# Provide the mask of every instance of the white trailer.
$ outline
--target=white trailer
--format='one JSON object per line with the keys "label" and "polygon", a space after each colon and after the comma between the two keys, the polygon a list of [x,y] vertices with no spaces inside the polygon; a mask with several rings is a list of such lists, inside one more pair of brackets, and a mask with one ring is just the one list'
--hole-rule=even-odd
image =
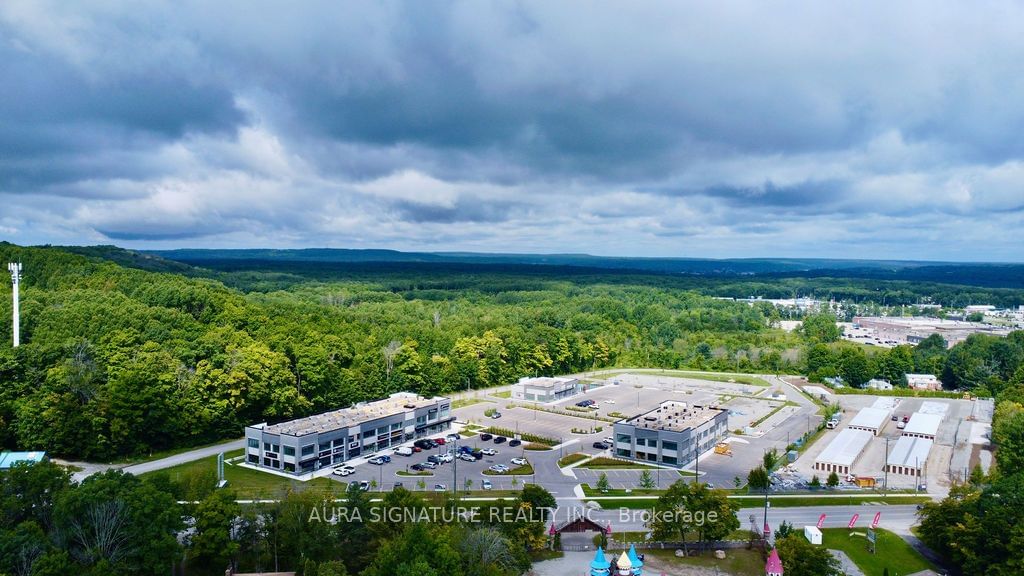
{"label": "white trailer", "polygon": [[813,545],[822,545],[822,531],[815,526],[804,526],[804,532],[805,538]]}

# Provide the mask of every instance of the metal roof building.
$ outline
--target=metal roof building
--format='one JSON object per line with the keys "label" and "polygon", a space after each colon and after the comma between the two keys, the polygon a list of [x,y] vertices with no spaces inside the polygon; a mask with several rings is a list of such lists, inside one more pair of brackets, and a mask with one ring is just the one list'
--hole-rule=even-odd
{"label": "metal roof building", "polygon": [[910,436],[902,436],[897,440],[896,444],[888,456],[886,461],[887,471],[891,473],[914,476],[921,476],[921,469],[925,466],[933,444],[933,439]]}
{"label": "metal roof building", "polygon": [[884,426],[891,414],[891,410],[871,407],[861,409],[855,417],[850,422],[848,427],[857,430],[862,430],[867,431],[876,436]]}
{"label": "metal roof building", "polygon": [[916,412],[910,418],[903,432],[903,436],[918,437],[934,440],[937,434],[940,425],[943,418],[939,415]]}
{"label": "metal roof building", "polygon": [[33,452],[4,452],[0,453],[0,470],[4,469],[8,469],[19,463],[28,463],[32,464],[40,462],[46,459],[46,453],[42,451],[35,451]]}
{"label": "metal roof building", "polygon": [[814,469],[826,472],[835,472],[839,474],[849,474],[851,466],[860,455],[873,437],[870,431],[848,427],[839,432],[829,445],[823,450],[815,460]]}

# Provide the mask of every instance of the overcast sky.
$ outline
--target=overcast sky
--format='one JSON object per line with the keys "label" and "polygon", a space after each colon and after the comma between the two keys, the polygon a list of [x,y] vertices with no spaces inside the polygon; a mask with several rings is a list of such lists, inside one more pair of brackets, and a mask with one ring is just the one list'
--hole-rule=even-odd
{"label": "overcast sky", "polygon": [[203,1],[158,2],[2,0],[0,4],[0,238],[21,244],[110,243],[130,247],[331,247],[705,257],[779,256],[1024,261],[1024,4],[1017,2],[592,2],[303,2]]}

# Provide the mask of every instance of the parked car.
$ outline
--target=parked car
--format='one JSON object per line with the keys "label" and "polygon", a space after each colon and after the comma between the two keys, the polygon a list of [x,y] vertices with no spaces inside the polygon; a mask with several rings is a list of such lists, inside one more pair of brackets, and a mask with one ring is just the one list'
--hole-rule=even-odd
{"label": "parked car", "polygon": [[576,403],[576,406],[581,407],[587,408],[596,403],[594,400],[583,400]]}
{"label": "parked car", "polygon": [[491,481],[489,480],[483,480],[481,484],[482,489],[485,490],[491,490],[493,486]]}
{"label": "parked car", "polygon": [[517,439],[510,439],[508,443],[509,447],[516,447],[521,445],[522,444],[521,440]]}
{"label": "parked car", "polygon": [[413,449],[413,451],[417,453],[422,452],[422,448],[418,446],[414,446]]}
{"label": "parked car", "polygon": [[445,463],[449,463],[453,461],[454,460],[454,456],[450,453],[444,453],[439,456],[441,462]]}
{"label": "parked car", "polygon": [[356,471],[354,468],[348,465],[344,465],[335,469],[333,472],[333,474],[341,476],[346,476],[355,473]]}
{"label": "parked car", "polygon": [[528,464],[528,460],[522,457],[515,457],[517,458],[512,458],[510,462],[515,465],[520,466],[524,466]]}
{"label": "parked car", "polygon": [[456,440],[461,439],[461,437],[458,433],[454,433],[446,436],[446,441],[451,442],[452,442]]}
{"label": "parked car", "polygon": [[436,464],[440,464],[441,462],[440,456],[436,455],[432,455],[427,458],[428,462]]}
{"label": "parked car", "polygon": [[593,447],[600,450],[605,450],[611,447],[611,445],[607,443],[602,441],[598,441],[598,442],[593,443]]}
{"label": "parked car", "polygon": [[488,441],[492,439],[494,437],[490,434],[488,433],[484,433],[480,435],[480,440],[483,441]]}
{"label": "parked car", "polygon": [[607,437],[603,438],[603,442],[604,442],[610,445],[614,445],[614,439],[611,437]]}
{"label": "parked car", "polygon": [[395,454],[406,456],[411,456],[414,452],[413,448],[405,446],[407,447],[401,447],[395,450]]}
{"label": "parked car", "polygon": [[496,411],[492,413],[490,417],[493,419],[498,419],[502,417],[502,413]]}
{"label": "parked car", "polygon": [[898,419],[898,415],[894,414],[891,417],[891,421],[897,421]]}
{"label": "parked car", "polygon": [[421,464],[424,468],[432,470],[437,468],[438,467],[437,463],[436,463],[429,460]]}
{"label": "parked car", "polygon": [[349,483],[349,489],[354,489],[352,488],[359,489],[360,487],[360,482],[354,480]]}
{"label": "parked car", "polygon": [[447,488],[445,484],[442,484],[438,483],[440,484],[435,484],[434,489],[435,492],[444,492],[448,489]]}
{"label": "parked car", "polygon": [[447,441],[445,438],[439,438],[435,439],[432,439],[432,443],[433,442],[437,445],[445,445]]}
{"label": "parked car", "polygon": [[498,436],[493,439],[494,444],[500,444],[506,442],[507,438],[503,436]]}
{"label": "parked car", "polygon": [[417,463],[418,464],[413,464],[410,468],[411,470],[419,472],[420,471],[424,471],[425,467],[421,464]]}
{"label": "parked car", "polygon": [[498,452],[497,450],[490,448],[486,448],[481,450],[481,453],[487,456],[492,456],[497,454]]}
{"label": "parked car", "polygon": [[398,482],[394,482],[392,490],[403,487],[403,483],[399,481]]}
{"label": "parked car", "polygon": [[467,453],[462,453],[457,457],[461,460],[469,462],[474,462],[477,460],[471,454]]}
{"label": "parked car", "polygon": [[370,487],[370,485],[368,481],[360,481],[359,486],[360,490],[364,491],[368,491]]}
{"label": "parked car", "polygon": [[615,404],[616,402],[615,400],[611,399],[607,399],[603,401],[607,404]]}
{"label": "parked car", "polygon": [[490,470],[497,473],[504,473],[509,471],[510,469],[508,466],[500,464],[496,464],[489,467]]}

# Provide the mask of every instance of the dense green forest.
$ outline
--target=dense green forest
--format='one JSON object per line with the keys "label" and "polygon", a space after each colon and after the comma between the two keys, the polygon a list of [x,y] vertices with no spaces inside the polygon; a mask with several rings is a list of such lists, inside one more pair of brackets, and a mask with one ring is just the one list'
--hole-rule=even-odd
{"label": "dense green forest", "polygon": [[[156,574],[222,575],[229,564],[244,572],[297,571],[304,576],[343,576],[360,573],[364,576],[519,576],[531,565],[529,553],[546,545],[546,509],[555,507],[555,498],[540,486],[525,486],[516,497],[482,504],[462,503],[447,496],[429,501],[400,487],[383,495],[382,502],[372,503],[368,493],[351,488],[340,502],[309,492],[291,492],[279,501],[239,505],[232,490],[214,490],[212,482],[205,482],[200,492],[191,491],[161,475],[139,478],[116,470],[92,476],[79,484],[72,483],[65,469],[48,461],[33,465],[19,465],[0,474],[0,574],[12,576],[64,576],[71,573],[92,576],[150,576]],[[473,522],[459,521],[455,508],[479,507]],[[184,497],[191,503],[177,504]]]}
{"label": "dense green forest", "polygon": [[[813,377],[841,374],[855,385],[877,375],[899,382],[905,369],[949,373],[951,387],[978,388],[994,393],[1019,370],[1021,337],[995,342],[976,338],[948,352],[933,343],[881,352],[838,341],[830,313],[811,317],[803,331],[790,334],[776,327],[781,313],[767,303],[748,304],[715,298],[727,285],[712,283],[701,292],[696,279],[621,273],[601,274],[535,266],[525,270],[409,268],[405,263],[351,270],[303,264],[279,269],[202,269],[117,249],[24,248],[0,243],[0,260],[24,262],[22,347],[0,346],[0,444],[75,458],[107,460],[238,436],[243,425],[332,409],[406,389],[433,395],[510,383],[520,376],[568,373],[612,366],[680,367],[737,371],[810,372]],[[933,294],[918,285],[908,299],[936,298],[948,291],[1019,297],[1018,291],[942,286]],[[0,326],[6,343],[10,333],[10,286],[0,291]],[[853,280],[844,290],[871,292]],[[883,286],[886,295],[903,289]],[[741,288],[754,290],[760,279]]]}

